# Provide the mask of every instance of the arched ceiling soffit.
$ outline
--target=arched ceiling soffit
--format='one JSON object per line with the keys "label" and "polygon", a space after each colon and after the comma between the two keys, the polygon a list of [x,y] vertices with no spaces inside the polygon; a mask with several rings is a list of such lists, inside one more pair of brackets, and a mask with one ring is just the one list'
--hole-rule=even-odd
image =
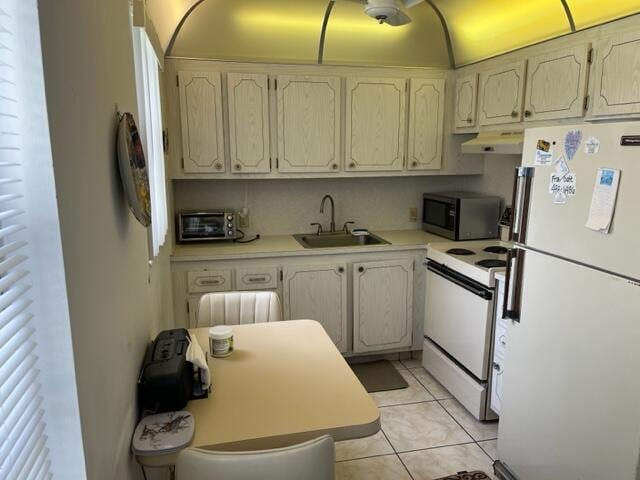
{"label": "arched ceiling soffit", "polygon": [[[620,0],[605,2],[601,0],[426,0],[406,11],[414,20],[408,25],[396,28],[378,24],[364,15],[359,4],[342,0],[336,0],[327,24],[324,48],[324,64],[350,64],[448,67],[453,57],[457,66],[472,63],[529,45],[640,12],[640,0]],[[327,8],[328,0],[290,1],[286,0],[148,0],[151,16],[164,46],[169,45],[168,54],[174,56],[223,59],[317,63],[322,25]],[[169,25],[173,23],[179,26],[172,42]]]}

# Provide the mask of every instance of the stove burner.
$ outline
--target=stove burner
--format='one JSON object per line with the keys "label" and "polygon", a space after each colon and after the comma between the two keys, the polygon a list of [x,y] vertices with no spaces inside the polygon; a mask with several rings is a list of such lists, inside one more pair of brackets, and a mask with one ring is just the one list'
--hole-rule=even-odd
{"label": "stove burner", "polygon": [[477,265],[485,268],[489,268],[506,267],[506,261],[497,259],[484,259],[486,260],[481,260],[475,263]]}
{"label": "stove burner", "polygon": [[509,250],[508,248],[501,246],[489,246],[484,249],[485,252],[497,254],[507,254]]}
{"label": "stove burner", "polygon": [[476,253],[472,251],[467,249],[461,248],[453,248],[446,251],[447,254],[456,255],[466,256],[475,254]]}

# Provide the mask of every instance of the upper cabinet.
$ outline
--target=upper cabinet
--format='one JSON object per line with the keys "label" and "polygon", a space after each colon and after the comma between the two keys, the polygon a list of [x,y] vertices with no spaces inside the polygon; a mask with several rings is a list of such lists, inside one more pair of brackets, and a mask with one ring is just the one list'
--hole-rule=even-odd
{"label": "upper cabinet", "polygon": [[445,81],[441,79],[410,79],[409,119],[408,146],[408,170],[440,169],[442,164],[442,152],[444,117]]}
{"label": "upper cabinet", "polygon": [[456,80],[455,87],[455,99],[454,124],[455,128],[475,127],[476,123],[477,88],[478,78],[478,73],[473,73],[461,77]]}
{"label": "upper cabinet", "polygon": [[584,115],[588,71],[589,67],[589,45],[584,45],[535,57],[528,60],[528,69],[524,113],[524,121],[533,121],[580,117]]}
{"label": "upper cabinet", "polygon": [[640,113],[640,33],[633,33],[621,34],[595,44],[595,74],[593,94],[593,108],[591,114],[597,116],[631,115]]}
{"label": "upper cabinet", "polygon": [[182,165],[185,173],[222,173],[225,169],[222,119],[221,74],[213,72],[190,72],[179,72],[178,76],[182,138]]}
{"label": "upper cabinet", "polygon": [[340,108],[341,102],[340,79],[336,77],[298,76],[286,76],[282,75],[277,77],[278,145],[278,171],[291,173],[298,172],[338,172],[340,168],[340,153],[341,149],[340,134]]}
{"label": "upper cabinet", "polygon": [[526,61],[521,61],[495,68],[481,73],[480,77],[479,98],[480,103],[478,117],[480,125],[490,125],[516,123],[522,121],[522,108],[525,80]]}
{"label": "upper cabinet", "polygon": [[268,76],[264,74],[230,73],[227,76],[227,90],[229,121],[229,145],[231,169],[232,173],[265,173],[270,171],[270,140],[269,107]]}
{"label": "upper cabinet", "polygon": [[391,78],[357,78],[351,77],[346,80],[346,126],[345,151],[346,171],[399,171],[404,169],[404,162],[406,99],[406,80]]}

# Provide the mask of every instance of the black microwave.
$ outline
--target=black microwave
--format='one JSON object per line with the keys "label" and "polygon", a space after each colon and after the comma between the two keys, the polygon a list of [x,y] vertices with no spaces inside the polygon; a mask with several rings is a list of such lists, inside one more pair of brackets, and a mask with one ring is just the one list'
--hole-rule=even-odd
{"label": "black microwave", "polygon": [[424,193],[423,198],[423,230],[454,240],[469,240],[497,238],[501,203],[500,197],[483,195],[469,192],[451,192],[449,193]]}
{"label": "black microwave", "polygon": [[226,240],[233,240],[238,237],[237,222],[237,215],[233,210],[229,209],[201,212],[182,212],[177,215],[177,240],[181,243],[202,242]]}

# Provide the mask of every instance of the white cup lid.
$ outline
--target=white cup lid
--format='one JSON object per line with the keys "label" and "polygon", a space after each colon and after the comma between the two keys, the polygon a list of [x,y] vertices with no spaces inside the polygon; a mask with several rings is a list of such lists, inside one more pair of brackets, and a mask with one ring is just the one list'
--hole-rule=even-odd
{"label": "white cup lid", "polygon": [[232,334],[232,327],[225,325],[219,325],[209,329],[209,337],[220,339],[229,338]]}

